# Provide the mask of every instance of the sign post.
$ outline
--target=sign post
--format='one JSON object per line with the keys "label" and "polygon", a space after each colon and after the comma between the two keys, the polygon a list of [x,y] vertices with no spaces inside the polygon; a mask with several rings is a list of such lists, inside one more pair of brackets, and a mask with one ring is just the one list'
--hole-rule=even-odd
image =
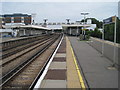
{"label": "sign post", "polygon": [[113,64],[113,68],[115,66],[116,56],[116,16],[114,17],[115,21],[114,19],[115,23],[115,27],[114,30],[115,28],[114,33],[114,54],[113,61],[114,59]]}
{"label": "sign post", "polygon": [[[103,39],[104,37],[104,25],[114,23],[115,27],[114,25],[114,50],[113,59],[113,63],[112,67],[115,67],[116,57],[116,22],[117,24],[116,18],[117,20],[116,16],[116,15],[107,19],[103,20]],[[104,44],[102,44],[102,54],[104,54]],[[104,41],[104,39],[102,40]],[[103,43],[104,43],[105,42],[103,42]]]}
{"label": "sign post", "polygon": [[103,22],[103,26],[102,35],[102,43],[103,41],[102,46],[102,56],[104,56],[104,24]]}

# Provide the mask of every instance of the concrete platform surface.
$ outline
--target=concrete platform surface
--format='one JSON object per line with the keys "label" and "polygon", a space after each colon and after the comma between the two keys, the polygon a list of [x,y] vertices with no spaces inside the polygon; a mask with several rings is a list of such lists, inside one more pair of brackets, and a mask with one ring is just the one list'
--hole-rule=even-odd
{"label": "concrete platform surface", "polygon": [[42,83],[41,87],[44,88],[66,88],[66,80],[43,80]]}
{"label": "concrete platform surface", "polygon": [[118,70],[116,69],[108,69],[108,66],[112,65],[112,62],[105,57],[102,56],[99,52],[84,41],[79,41],[77,37],[69,37],[69,39],[71,43],[73,48],[79,64],[79,66],[81,66],[83,73],[90,88],[118,88]]}
{"label": "concrete platform surface", "polygon": [[52,62],[49,68],[52,69],[66,69],[66,62]]}
{"label": "concrete platform surface", "polygon": [[48,71],[43,80],[40,86],[42,88],[74,88],[72,89],[77,88],[79,88],[79,90],[82,90],[80,89],[81,87],[80,78],[78,74],[78,68],[76,68],[76,66],[74,62],[74,58],[73,54],[71,50],[71,45],[68,39],[68,38],[65,37],[62,43],[55,56],[48,69]]}

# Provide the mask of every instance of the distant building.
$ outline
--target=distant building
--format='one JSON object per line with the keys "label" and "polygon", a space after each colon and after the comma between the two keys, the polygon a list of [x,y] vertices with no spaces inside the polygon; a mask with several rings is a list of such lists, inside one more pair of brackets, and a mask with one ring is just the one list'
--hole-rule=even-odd
{"label": "distant building", "polygon": [[32,19],[31,15],[18,13],[14,13],[16,14],[8,14],[0,15],[0,22],[1,20],[0,25],[2,24],[3,25],[10,23],[14,23],[12,24],[17,23],[22,23],[26,25],[31,24],[31,19]]}
{"label": "distant building", "polygon": [[91,19],[87,19],[87,24],[92,24],[92,20]]}

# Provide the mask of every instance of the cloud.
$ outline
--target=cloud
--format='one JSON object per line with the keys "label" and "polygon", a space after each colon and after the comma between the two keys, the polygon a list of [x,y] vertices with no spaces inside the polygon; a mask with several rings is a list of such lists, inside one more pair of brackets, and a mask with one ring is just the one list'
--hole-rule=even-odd
{"label": "cloud", "polygon": [[3,2],[118,2],[120,0],[0,0]]}
{"label": "cloud", "polygon": [[109,16],[113,16],[113,15],[117,14],[117,3],[115,2],[93,2],[95,3],[91,2],[71,2],[73,3],[69,2],[49,2],[51,3],[47,2],[3,2],[3,13],[25,13],[29,14],[34,13],[38,14],[36,16],[36,21],[39,22],[43,22],[44,17],[49,19],[48,22],[53,21],[60,22],[58,21],[62,22],[60,21],[65,21],[66,18],[70,18],[72,22],[73,21],[80,20],[84,17],[79,13],[83,12],[87,12],[91,13],[86,17],[94,17],[100,20],[102,20],[109,17]]}

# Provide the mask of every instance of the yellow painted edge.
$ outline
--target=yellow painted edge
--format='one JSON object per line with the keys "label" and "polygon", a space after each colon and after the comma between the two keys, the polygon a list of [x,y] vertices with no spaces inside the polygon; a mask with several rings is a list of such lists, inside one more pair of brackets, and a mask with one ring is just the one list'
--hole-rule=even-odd
{"label": "yellow painted edge", "polygon": [[80,83],[82,88],[82,90],[85,90],[86,87],[85,86],[82,76],[80,72],[80,70],[77,63],[73,50],[70,42],[68,38],[68,42],[69,41],[72,54],[76,68],[79,78]]}

